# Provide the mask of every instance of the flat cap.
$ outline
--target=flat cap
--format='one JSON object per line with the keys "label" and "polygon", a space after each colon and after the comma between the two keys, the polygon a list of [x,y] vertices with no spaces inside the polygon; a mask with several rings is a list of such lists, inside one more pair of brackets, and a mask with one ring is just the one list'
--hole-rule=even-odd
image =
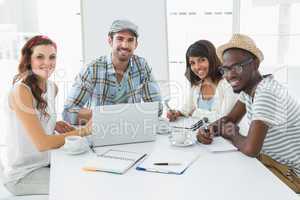
{"label": "flat cap", "polygon": [[137,38],[138,36],[138,29],[137,25],[136,25],[130,21],[126,20],[115,20],[111,25],[109,32],[110,33],[115,33],[123,31],[129,31],[133,33]]}

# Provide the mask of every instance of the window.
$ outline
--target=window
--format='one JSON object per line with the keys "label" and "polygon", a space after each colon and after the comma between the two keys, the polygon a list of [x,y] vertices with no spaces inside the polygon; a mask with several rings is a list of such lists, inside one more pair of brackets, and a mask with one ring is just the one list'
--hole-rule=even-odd
{"label": "window", "polygon": [[[55,73],[52,77],[59,87],[59,93],[56,99],[56,110],[59,118],[62,111],[64,102],[70,85],[73,81],[75,76],[79,71],[82,66],[81,29],[80,6],[80,0],[72,1],[72,4],[68,1],[52,0],[45,0],[41,1],[35,0],[2,0],[0,3],[0,65],[2,69],[0,76],[1,93],[0,94],[0,124],[2,124],[4,107],[7,100],[7,93],[11,86],[13,76],[17,71],[17,66],[21,49],[25,42],[31,37],[38,34],[43,34],[48,36],[56,42],[58,46],[58,50],[57,67]],[[0,135],[0,146],[1,144],[1,133]]]}
{"label": "window", "polygon": [[287,86],[292,95],[300,98],[299,89],[296,88],[300,74],[300,60],[298,59],[300,50],[300,28],[298,20],[300,16],[299,9],[300,11],[300,2],[291,0],[282,1],[270,0],[266,1],[252,0],[245,0],[240,1],[241,5],[240,10],[240,32],[243,33],[248,34],[253,38],[264,53],[265,58],[260,67],[263,74],[272,73],[278,81]]}
{"label": "window", "polygon": [[181,106],[184,100],[184,94],[190,87],[184,75],[186,66],[185,59],[185,54],[188,47],[194,42],[201,39],[209,40],[216,46],[220,45],[230,37],[232,32],[232,16],[233,0],[227,0],[220,1],[216,0],[205,1],[193,0],[167,0],[168,37],[169,53],[170,89],[171,102],[169,103],[174,107]]}

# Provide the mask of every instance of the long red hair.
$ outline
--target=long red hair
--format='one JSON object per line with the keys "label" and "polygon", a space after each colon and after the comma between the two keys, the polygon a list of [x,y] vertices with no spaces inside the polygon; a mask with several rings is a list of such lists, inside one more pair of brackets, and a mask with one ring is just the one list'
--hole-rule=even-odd
{"label": "long red hair", "polygon": [[37,103],[36,108],[41,112],[44,117],[48,117],[49,116],[47,112],[46,111],[47,106],[48,106],[47,102],[42,96],[43,91],[42,90],[38,85],[38,79],[37,75],[32,72],[31,61],[31,57],[33,52],[33,48],[36,46],[43,45],[52,45],[57,49],[56,43],[54,43],[51,39],[46,36],[41,35],[35,36],[26,42],[21,51],[21,58],[18,67],[18,74],[14,76],[13,83],[14,84],[19,81],[21,81],[25,84],[30,87],[32,93]]}

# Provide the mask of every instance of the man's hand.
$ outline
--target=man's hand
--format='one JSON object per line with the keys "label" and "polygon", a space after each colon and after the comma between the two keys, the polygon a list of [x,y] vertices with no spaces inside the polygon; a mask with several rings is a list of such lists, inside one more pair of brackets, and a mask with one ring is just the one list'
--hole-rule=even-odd
{"label": "man's hand", "polygon": [[55,131],[57,131],[59,133],[65,133],[70,131],[75,130],[75,128],[71,126],[71,125],[64,121],[57,121],[55,127]]}
{"label": "man's hand", "polygon": [[213,140],[214,135],[216,134],[214,128],[212,126],[208,126],[208,129],[207,130],[203,128],[199,129],[199,130],[196,137],[197,137],[197,139],[200,143],[207,144],[211,144]]}
{"label": "man's hand", "polygon": [[89,120],[82,128],[78,129],[78,134],[83,137],[84,136],[91,135],[92,133],[93,125],[92,120]]}
{"label": "man's hand", "polygon": [[239,133],[239,129],[240,130],[238,126],[235,124],[231,122],[228,122],[224,124],[222,128],[221,134],[224,138],[229,139],[230,139],[236,135],[240,134]]}
{"label": "man's hand", "polygon": [[87,108],[81,108],[79,112],[78,113],[78,123],[79,125],[83,125],[87,123],[92,117],[92,110],[91,110]]}

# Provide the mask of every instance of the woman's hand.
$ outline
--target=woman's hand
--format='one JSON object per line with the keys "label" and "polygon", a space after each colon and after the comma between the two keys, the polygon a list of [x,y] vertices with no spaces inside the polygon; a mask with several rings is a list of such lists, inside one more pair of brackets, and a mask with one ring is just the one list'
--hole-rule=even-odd
{"label": "woman's hand", "polygon": [[55,131],[57,131],[59,133],[64,133],[69,132],[73,130],[75,130],[75,128],[68,123],[64,121],[57,121],[55,127]]}
{"label": "woman's hand", "polygon": [[170,122],[175,121],[177,120],[180,115],[180,112],[178,111],[173,110],[169,110],[167,113],[167,118],[168,118]]}

